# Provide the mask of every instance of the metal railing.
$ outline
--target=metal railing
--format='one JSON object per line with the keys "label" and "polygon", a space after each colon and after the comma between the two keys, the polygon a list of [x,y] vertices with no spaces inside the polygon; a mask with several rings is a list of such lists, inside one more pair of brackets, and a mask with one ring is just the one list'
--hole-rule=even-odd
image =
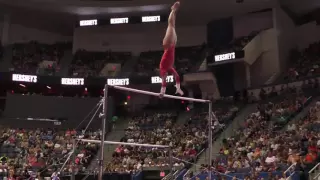
{"label": "metal railing", "polygon": [[[320,164],[320,162],[312,168],[308,173],[309,177],[309,180],[311,178],[311,174],[315,171]],[[317,179],[320,175],[320,173],[319,173],[313,178],[311,179]]]}
{"label": "metal railing", "polygon": [[184,171],[184,169],[179,169],[181,170],[176,170],[178,171],[174,172],[173,177],[172,179],[176,179],[178,175],[181,171]]}
{"label": "metal railing", "polygon": [[177,170],[172,174],[170,173],[161,179],[162,180],[168,180],[175,179],[175,177],[177,174],[178,173],[181,171]]}
{"label": "metal railing", "polygon": [[199,172],[197,173],[193,176],[189,179],[191,179],[195,178],[203,172]]}
{"label": "metal railing", "polygon": [[[286,171],[284,171],[285,176],[287,172],[291,172],[290,173],[289,177],[286,178],[286,180],[289,180],[290,179],[293,174],[294,176],[295,171],[294,171],[296,164],[297,163],[293,163]],[[291,173],[292,168],[293,170]]]}
{"label": "metal railing", "polygon": [[185,180],[187,175],[189,174],[190,170],[190,168],[183,176],[183,180]]}

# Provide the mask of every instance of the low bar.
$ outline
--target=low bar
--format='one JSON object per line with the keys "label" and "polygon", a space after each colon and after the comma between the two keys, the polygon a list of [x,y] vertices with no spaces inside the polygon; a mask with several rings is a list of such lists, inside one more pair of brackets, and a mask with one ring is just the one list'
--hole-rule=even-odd
{"label": "low bar", "polygon": [[[133,92],[141,94],[151,95],[154,96],[158,96],[158,98],[160,93],[157,93],[141,90],[130,88],[120,86],[116,86],[108,85],[110,87],[120,90]],[[185,97],[169,95],[165,94],[164,95],[165,98],[177,99],[181,100],[197,102],[204,103],[209,103],[210,101],[211,100],[198,99]]]}
{"label": "low bar", "polygon": [[[146,144],[130,143],[121,142],[109,141],[104,141],[104,144],[122,145],[135,146],[147,147],[160,148],[169,148],[169,146],[162,145]],[[96,140],[82,139],[78,139],[79,141],[91,143],[101,143],[101,141],[100,140]]]}

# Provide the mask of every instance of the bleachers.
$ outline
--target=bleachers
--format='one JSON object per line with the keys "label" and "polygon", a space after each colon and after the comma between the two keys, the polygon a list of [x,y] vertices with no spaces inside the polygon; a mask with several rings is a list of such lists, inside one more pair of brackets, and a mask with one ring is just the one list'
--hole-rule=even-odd
{"label": "bleachers", "polygon": [[319,61],[319,52],[320,42],[316,42],[311,44],[306,48],[302,50],[296,49],[292,49],[289,59],[290,64],[290,68],[289,69],[286,73],[283,80],[287,81],[291,81],[308,78],[311,78],[320,74]]}
{"label": "bleachers", "polygon": [[56,71],[59,70],[58,66],[63,55],[65,49],[68,49],[70,45],[67,43],[58,42],[54,44],[44,44],[36,42],[30,42],[28,43],[21,43],[13,44],[12,55],[12,61],[13,68],[11,69],[13,72],[31,74],[35,74],[37,73],[39,64],[44,61],[48,61],[53,62],[51,66],[49,67],[43,67],[49,69],[52,71]]}
{"label": "bleachers", "polygon": [[[168,145],[172,146],[173,156],[186,161],[195,162],[200,152],[207,147],[207,137],[208,113],[200,109],[183,125],[175,125],[176,115],[172,113],[157,113],[133,117],[126,131],[126,136],[121,141],[133,143],[143,143],[164,145]],[[169,163],[168,155],[168,151],[159,150],[152,148],[133,147],[125,146],[118,146],[115,150],[112,161],[107,165],[106,172],[137,172],[143,169],[158,168],[168,167]],[[229,106],[232,104],[226,103],[224,107],[222,103],[218,103],[222,106],[215,106],[215,111],[219,121],[214,122],[214,128],[213,139],[217,136],[233,118],[239,109],[235,106]],[[182,168],[189,165],[174,159],[174,164],[175,168]]]}
{"label": "bleachers", "polygon": [[[266,101],[258,106],[258,111],[250,115],[241,129],[238,130],[235,136],[224,139],[222,148],[219,155],[215,159],[212,165],[213,170],[218,173],[213,173],[214,177],[224,177],[231,180],[234,176],[241,179],[248,177],[257,178],[278,178],[283,177],[283,173],[294,163],[300,162],[299,156],[305,158],[309,152],[311,158],[313,151],[308,144],[301,145],[299,142],[300,137],[311,130],[304,127],[303,129],[297,124],[302,124],[317,129],[317,126],[309,121],[312,116],[314,121],[318,110],[320,103],[317,103],[316,108],[312,107],[308,116],[297,123],[293,124],[287,132],[282,128],[312,99],[306,99],[305,94],[289,92],[283,93],[280,97],[273,98],[271,102]],[[202,168],[203,172],[193,177],[203,179],[207,177],[206,173],[209,167],[205,164]],[[317,162],[315,155],[308,169],[311,169]],[[301,174],[299,171],[291,177],[296,180]],[[286,171],[286,177],[290,176],[291,171]],[[305,167],[305,172],[308,172]],[[221,174],[227,174],[221,176]]]}
{"label": "bleachers", "polygon": [[102,52],[94,52],[83,50],[79,50],[74,54],[74,58],[72,62],[71,66],[69,70],[69,75],[78,77],[99,76],[100,76],[100,72],[103,68],[106,63],[112,63],[123,64],[132,57],[130,52],[114,52],[110,51]]}
{"label": "bleachers", "polygon": [[[50,177],[53,172],[57,171],[68,157],[73,148],[72,140],[75,135],[78,138],[95,139],[97,140],[101,138],[98,132],[88,131],[83,135],[83,131],[68,130],[66,131],[57,131],[50,129],[37,129],[33,130],[21,129],[12,129],[6,128],[2,136],[3,142],[0,149],[1,162],[6,163],[7,170],[14,168],[17,176],[25,176],[25,171],[28,171],[36,173],[41,169],[42,176]],[[98,145],[94,144],[87,144],[81,142],[77,144],[75,155],[76,156],[75,161],[76,166],[75,169],[78,172],[84,172],[95,154],[97,153]],[[71,165],[73,164],[70,160],[62,170],[62,173],[71,173],[72,171]]]}

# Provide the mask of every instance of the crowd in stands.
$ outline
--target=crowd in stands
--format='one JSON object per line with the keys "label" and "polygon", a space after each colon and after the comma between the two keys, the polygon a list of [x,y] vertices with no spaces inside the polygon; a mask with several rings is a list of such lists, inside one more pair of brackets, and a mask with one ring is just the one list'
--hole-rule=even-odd
{"label": "crowd in stands", "polygon": [[302,50],[297,49],[293,49],[289,58],[292,64],[285,77],[285,80],[289,80],[291,81],[313,76],[318,75],[320,74],[320,70],[319,66],[320,60],[319,51],[320,45],[320,41],[311,44],[306,48]]}
{"label": "crowd in stands", "polygon": [[[21,73],[29,74],[44,73],[48,75],[54,75],[55,73],[60,71],[61,60],[64,55],[65,50],[71,50],[72,47],[70,43],[60,43],[60,42],[53,44],[44,44],[32,41],[34,42],[13,44],[12,51],[12,68],[9,69],[14,72]],[[123,65],[123,63],[131,58],[131,53],[127,52],[114,52],[110,51],[102,52],[94,52],[83,50],[79,50],[74,54],[74,58],[70,66],[69,71],[69,75],[85,77],[90,76],[100,76],[100,72],[106,63],[114,63]]]}
{"label": "crowd in stands", "polygon": [[[307,172],[319,162],[318,149],[318,127],[317,123],[320,113],[320,102],[317,102],[315,106],[310,109],[308,115],[297,122],[293,122],[285,131],[284,128],[297,113],[301,111],[304,105],[309,102],[303,91],[307,87],[299,89],[294,87],[289,87],[279,92],[273,91],[265,92],[264,97],[268,97],[258,105],[258,111],[249,115],[242,127],[236,131],[236,135],[223,140],[223,145],[220,151],[220,155],[218,155],[212,164],[211,168],[222,173],[234,175],[241,179],[274,178],[278,179],[282,178],[284,172],[291,164],[296,164],[294,170],[299,172],[304,175],[303,173]],[[208,171],[208,166],[203,165],[203,171]]]}
{"label": "crowd in stands", "polygon": [[[34,74],[44,71],[45,74],[54,75],[55,73],[60,71],[61,59],[64,55],[65,50],[71,50],[71,43],[66,43],[44,44],[34,41],[27,43],[19,43],[13,44],[12,53],[12,66],[11,71],[19,73]],[[129,52],[114,52],[110,50],[103,52],[96,52],[79,49],[74,55],[72,62],[69,69],[69,75],[78,77],[99,76],[101,75],[101,71],[107,63],[114,63],[123,65],[128,60],[132,58],[131,53]],[[203,45],[187,47],[176,47],[176,53],[175,66],[178,73],[185,73],[193,71],[197,71],[197,67],[199,67],[199,62],[203,62],[207,46],[204,43]],[[140,75],[154,74],[158,72],[159,63],[164,50],[159,51],[155,51],[141,52],[139,59],[135,66],[135,71]],[[247,36],[234,39],[230,44],[225,47],[215,47],[210,50],[209,54],[217,54],[240,50],[259,32],[253,32]],[[108,73],[104,73],[103,75],[108,74],[112,74],[112,72]],[[45,61],[49,63],[40,64]],[[109,69],[108,71],[113,71]]]}
{"label": "crowd in stands", "polygon": [[[43,44],[36,42],[14,44],[12,51],[12,66],[11,71],[20,73],[33,74],[44,71],[45,74],[54,75],[55,73],[60,71],[60,62],[66,49],[71,49],[70,44],[66,43],[56,43],[51,45],[47,44]],[[132,58],[131,52],[115,52],[111,51],[99,52],[88,51],[80,49],[75,53],[69,69],[69,75],[77,77],[99,76],[108,74],[113,75],[112,70],[108,69],[109,72],[101,74],[101,71],[107,63],[113,63],[123,65],[128,60]],[[176,47],[176,53],[175,66],[178,73],[185,73],[198,70],[195,68],[200,66],[199,64],[204,58],[206,48],[205,44],[199,46],[183,47]],[[159,65],[163,51],[154,51],[142,52],[134,70],[140,75],[156,74],[159,70]],[[226,47],[213,48],[209,54],[215,54],[237,50],[241,50],[258,32],[252,32],[250,35],[235,39]],[[48,63],[40,64],[45,61]]]}
{"label": "crowd in stands", "polygon": [[[175,124],[177,116],[173,113],[159,113],[145,114],[141,116],[133,117],[132,121],[129,122],[129,126],[126,130],[125,137],[121,138],[123,142],[148,144],[167,145],[172,146],[173,156],[183,160],[181,161],[175,160],[174,165],[177,169],[187,165],[183,161],[188,161],[195,162],[199,153],[207,146],[208,112],[200,111],[195,114],[184,124]],[[168,150],[153,148],[138,147],[122,146],[118,146],[114,152],[112,161],[107,165],[106,172],[134,172],[152,167],[169,167],[169,154]],[[215,137],[224,129],[226,124],[235,116],[235,114],[239,109],[235,106],[231,106],[230,105],[214,109],[217,117],[213,122],[214,130],[213,136]]]}
{"label": "crowd in stands", "polygon": [[[1,136],[0,140],[1,144],[0,150],[1,160],[0,171],[1,175],[19,179],[25,179],[39,177],[51,177],[51,174],[57,173],[60,169],[65,161],[68,157],[73,149],[73,138],[83,138],[96,140],[100,139],[101,132],[97,131],[77,131],[73,130],[61,131],[50,129],[39,129],[31,130],[23,129],[1,128]],[[75,167],[72,169],[72,158],[61,171],[61,173],[71,173],[73,169],[76,172],[81,172],[85,171],[90,162],[97,152],[98,148],[98,144],[90,144],[80,142],[76,143],[75,156]]]}
{"label": "crowd in stands", "polygon": [[126,61],[131,59],[132,56],[130,52],[114,52],[110,50],[111,51],[101,52],[94,52],[83,50],[79,50],[74,54],[74,58],[72,62],[71,66],[69,70],[70,71],[70,75],[75,76],[83,77],[94,76],[100,76],[100,72],[104,67],[107,63],[112,63],[119,64],[123,65]]}
{"label": "crowd in stands", "polygon": [[59,70],[59,65],[60,61],[64,54],[64,50],[70,48],[70,43],[59,42],[54,44],[44,44],[37,42],[33,41],[28,43],[21,43],[13,44],[12,51],[12,66],[11,71],[17,72],[19,73],[34,74],[38,72],[39,68],[41,62],[45,61],[52,62],[46,66],[47,67],[41,67],[50,71],[54,71],[54,72]]}
{"label": "crowd in stands", "polygon": [[[199,62],[204,60],[204,57],[202,57],[206,45],[201,45],[203,46],[180,47],[176,47],[175,56],[175,67],[178,73],[186,73],[191,71],[195,71],[194,67]],[[159,51],[154,51],[142,52],[136,65],[136,72],[140,75],[156,74],[159,70],[159,66],[161,58],[163,54],[163,50]]]}

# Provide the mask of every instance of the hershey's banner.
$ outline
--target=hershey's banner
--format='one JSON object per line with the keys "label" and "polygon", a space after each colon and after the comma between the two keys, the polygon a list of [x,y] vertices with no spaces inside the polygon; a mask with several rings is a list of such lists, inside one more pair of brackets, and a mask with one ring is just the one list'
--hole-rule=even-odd
{"label": "hershey's banner", "polygon": [[225,63],[232,63],[236,61],[237,60],[243,60],[245,54],[244,51],[235,51],[233,52],[226,53],[220,54],[214,54],[208,57],[207,60],[208,65],[215,65]]}
{"label": "hershey's banner", "polygon": [[[65,128],[69,127],[74,129],[89,113],[96,106],[100,99],[98,98],[88,98],[66,97],[56,97],[48,96],[32,95],[28,96],[26,95],[10,94],[7,95],[5,110],[4,111],[4,116],[12,121],[12,119],[21,118],[19,119],[28,118],[39,118],[58,119],[62,119],[61,124],[59,124]],[[108,112],[107,116],[108,118],[112,117],[113,111],[113,103],[112,98],[108,98]],[[29,124],[35,124],[39,123],[46,124],[51,124],[51,127],[54,127],[54,122],[47,121],[29,120],[24,120]],[[92,126],[97,127],[101,127],[101,120],[96,118],[93,122]],[[89,120],[82,124],[85,126]],[[19,124],[23,121],[19,120]],[[89,118],[90,119],[92,117],[93,113]],[[100,113],[103,108],[98,112]]]}

